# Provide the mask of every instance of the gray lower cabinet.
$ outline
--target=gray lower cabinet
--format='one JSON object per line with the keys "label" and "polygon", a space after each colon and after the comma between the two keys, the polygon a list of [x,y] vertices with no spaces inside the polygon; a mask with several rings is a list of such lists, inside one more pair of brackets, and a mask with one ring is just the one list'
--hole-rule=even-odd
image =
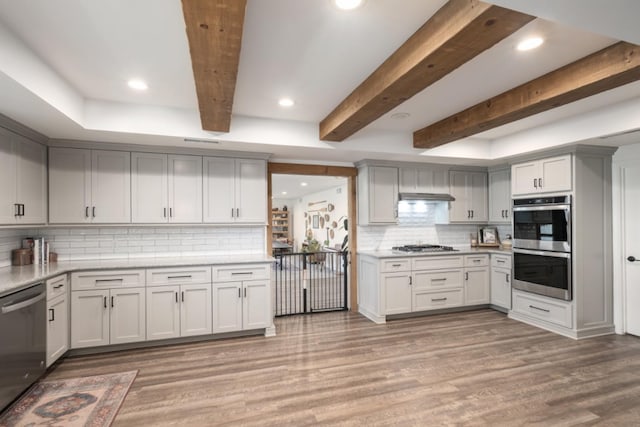
{"label": "gray lower cabinet", "polygon": [[458,307],[483,305],[490,304],[490,270],[488,254],[468,255],[445,255],[381,259],[360,253],[359,264],[358,299],[360,312],[375,322],[384,323],[386,316]]}
{"label": "gray lower cabinet", "polygon": [[511,310],[511,282],[512,278],[511,263],[511,255],[493,254],[491,256],[491,305],[506,310]]}

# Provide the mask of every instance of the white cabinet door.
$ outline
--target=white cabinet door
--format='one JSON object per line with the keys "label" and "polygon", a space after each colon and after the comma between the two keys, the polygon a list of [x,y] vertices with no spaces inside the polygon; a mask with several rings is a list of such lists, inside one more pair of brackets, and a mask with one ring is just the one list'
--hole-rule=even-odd
{"label": "white cabinet door", "polygon": [[18,223],[25,224],[35,224],[46,223],[47,202],[46,185],[46,147],[42,145],[28,140],[17,135],[15,138],[16,145],[17,165],[17,203],[22,204],[22,215],[16,218]]}
{"label": "white cabinet door", "polygon": [[131,221],[131,199],[130,195],[131,189],[130,179],[131,169],[130,152],[92,150],[91,155],[92,172],[91,179],[92,210],[91,214],[93,222],[102,223],[127,223]]}
{"label": "white cabinet door", "polygon": [[186,156],[170,155],[168,158],[168,175],[169,221],[173,223],[202,223],[202,157],[196,156]]}
{"label": "white cabinet door", "polygon": [[265,328],[271,325],[271,310],[269,286],[269,281],[265,280],[259,281],[247,281],[243,282],[243,305],[242,309],[243,317],[243,329],[248,330]]}
{"label": "white cabinet door", "polygon": [[540,178],[540,174],[539,163],[534,161],[520,164],[516,164],[512,166],[512,172],[511,176],[512,180],[512,196],[521,195],[534,193],[538,191],[537,186],[537,179]]}
{"label": "white cabinet door", "polygon": [[175,338],[180,336],[180,287],[176,285],[174,286],[164,286],[150,287],[146,288],[146,334],[147,340],[151,340]]}
{"label": "white cabinet door", "polygon": [[109,311],[107,307],[107,302],[109,298],[109,290],[90,290],[88,291],[75,291],[71,293],[71,348],[78,348],[108,345],[110,340],[109,331]]}
{"label": "white cabinet door", "polygon": [[433,168],[403,167],[399,169],[399,192],[418,193],[449,193],[448,176],[447,169]]}
{"label": "white cabinet door", "polygon": [[190,336],[208,334],[212,333],[212,307],[211,284],[192,284],[188,285],[181,285],[181,297],[180,295],[181,305],[180,314],[181,336]]}
{"label": "white cabinet door", "polygon": [[487,173],[483,172],[475,172],[469,174],[470,198],[471,221],[476,222],[486,222],[488,219],[488,196]]}
{"label": "white cabinet door", "polygon": [[12,137],[12,133],[0,128],[0,182],[2,183],[0,186],[0,224],[15,224],[17,216],[16,206],[17,202],[16,164],[17,164],[14,151],[14,146]]}
{"label": "white cabinet door", "polygon": [[506,309],[511,309],[511,270],[500,268],[493,268],[491,274],[491,304]]}
{"label": "white cabinet door", "polygon": [[203,179],[204,209],[203,218],[205,223],[230,223],[234,221],[235,217],[235,163],[233,159],[213,157],[205,157],[203,160]]}
{"label": "white cabinet door", "polygon": [[131,153],[131,197],[132,219],[132,223],[160,223],[167,222],[169,214],[167,173],[168,165],[168,158],[166,154],[144,153]]}
{"label": "white cabinet door", "polygon": [[543,192],[551,192],[570,191],[572,187],[572,179],[571,154],[562,156],[545,159],[540,160],[541,175],[538,184],[539,190]]}
{"label": "white cabinet door", "polygon": [[469,206],[471,202],[470,200],[470,189],[467,182],[468,180],[467,172],[452,171],[449,176],[450,190],[451,195],[456,199],[450,203],[449,220],[452,222],[464,222],[472,220]]}
{"label": "white cabinet door", "polygon": [[257,223],[266,224],[267,206],[266,167],[266,162],[262,160],[235,159],[235,222],[242,223]]}
{"label": "white cabinet door", "polygon": [[465,269],[465,305],[490,304],[490,293],[489,270],[486,266],[485,268],[475,268],[473,269],[469,268]]}
{"label": "white cabinet door", "polygon": [[388,315],[406,313],[412,312],[412,305],[411,272],[404,272],[402,273],[389,273],[381,275],[381,283],[384,290],[386,306],[384,314]]}
{"label": "white cabinet door", "polygon": [[369,168],[369,189],[368,193],[369,199],[369,223],[397,223],[398,184],[398,168],[390,167],[380,167],[376,166]]}
{"label": "white cabinet door", "polygon": [[222,283],[213,283],[213,332],[218,333],[242,330],[243,317],[242,310],[243,309],[242,282],[226,282]]}
{"label": "white cabinet door", "polygon": [[110,344],[116,344],[145,341],[146,339],[146,318],[145,313],[146,307],[145,288],[110,289]]}
{"label": "white cabinet door", "polygon": [[49,223],[83,223],[91,221],[91,152],[87,150],[64,148],[49,148]]}
{"label": "white cabinet door", "polygon": [[505,170],[493,171],[489,173],[489,222],[494,223],[511,223],[511,194],[510,169]]}
{"label": "white cabinet door", "polygon": [[47,302],[47,351],[46,362],[48,368],[69,349],[69,302],[66,293]]}

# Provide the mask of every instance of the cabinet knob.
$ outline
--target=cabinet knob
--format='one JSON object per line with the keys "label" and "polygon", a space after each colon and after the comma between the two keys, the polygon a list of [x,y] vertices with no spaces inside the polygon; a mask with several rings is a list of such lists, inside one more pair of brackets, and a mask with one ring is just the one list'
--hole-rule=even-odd
{"label": "cabinet knob", "polygon": [[626,259],[630,262],[635,262],[637,260],[634,256],[630,256]]}

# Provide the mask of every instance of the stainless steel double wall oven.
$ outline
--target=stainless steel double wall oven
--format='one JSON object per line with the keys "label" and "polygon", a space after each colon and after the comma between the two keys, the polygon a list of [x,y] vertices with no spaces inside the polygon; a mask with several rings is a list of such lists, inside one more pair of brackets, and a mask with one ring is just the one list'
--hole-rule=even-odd
{"label": "stainless steel double wall oven", "polygon": [[513,222],[514,232],[513,247],[514,273],[513,288],[565,300],[572,300],[572,281],[571,266],[572,262],[571,241],[571,195],[518,199],[513,200]]}

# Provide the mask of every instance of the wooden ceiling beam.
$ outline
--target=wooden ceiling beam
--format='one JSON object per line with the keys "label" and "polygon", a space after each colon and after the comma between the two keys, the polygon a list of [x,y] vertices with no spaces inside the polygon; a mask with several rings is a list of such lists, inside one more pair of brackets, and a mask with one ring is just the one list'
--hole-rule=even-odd
{"label": "wooden ceiling beam", "polygon": [[475,0],[450,0],[346,98],[320,123],[319,130],[320,139],[326,141],[342,141],[473,58],[519,29],[535,17]]}
{"label": "wooden ceiling beam", "polygon": [[640,46],[624,42],[619,42],[595,53],[503,93],[417,131],[413,135],[413,148],[429,149],[552,109],[636,81],[640,79]]}
{"label": "wooden ceiling beam", "polygon": [[182,0],[182,5],[188,39],[202,126],[203,130],[218,132],[229,132],[241,45],[246,4],[246,0]]}

